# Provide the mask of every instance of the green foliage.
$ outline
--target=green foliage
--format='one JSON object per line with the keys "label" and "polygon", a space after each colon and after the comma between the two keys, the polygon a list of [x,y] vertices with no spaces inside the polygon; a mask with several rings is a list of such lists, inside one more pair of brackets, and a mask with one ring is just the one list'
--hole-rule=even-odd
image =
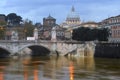
{"label": "green foliage", "polygon": [[0,25],[2,26],[6,25],[6,22],[4,21],[0,21]]}
{"label": "green foliage", "polygon": [[73,37],[72,35],[73,40],[82,41],[91,41],[96,40],[103,41],[107,41],[109,36],[109,29],[107,28],[95,29],[97,28],[92,29],[83,27],[79,27],[81,28],[75,29],[73,31],[73,35],[72,33]]}
{"label": "green foliage", "polygon": [[34,25],[33,25],[32,21],[28,20],[25,20],[24,23],[24,31],[26,35],[27,38],[28,36],[31,37],[33,36]]}
{"label": "green foliage", "polygon": [[5,28],[4,30],[1,26],[0,29],[0,40],[3,40],[5,35]]}

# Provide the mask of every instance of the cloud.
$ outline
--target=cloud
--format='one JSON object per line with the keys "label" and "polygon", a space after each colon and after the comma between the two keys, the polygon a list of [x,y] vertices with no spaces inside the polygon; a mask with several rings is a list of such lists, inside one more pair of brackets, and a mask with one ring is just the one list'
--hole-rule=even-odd
{"label": "cloud", "polygon": [[96,0],[0,0],[1,5],[0,6],[0,13],[5,14],[14,13],[12,12],[16,13],[24,18],[24,19],[27,18],[35,22],[39,22],[43,23],[42,22],[43,17],[47,17],[50,13],[51,15],[52,16],[57,19],[57,23],[61,23],[64,22],[66,17],[70,10],[73,5],[74,5],[76,10],[79,14],[81,18],[81,20],[90,21],[90,20],[95,21],[101,21],[103,19],[107,18],[108,16],[112,16],[119,15],[120,13],[120,8],[119,10],[120,4],[119,6],[120,1],[118,0],[98,0],[100,1]]}
{"label": "cloud", "polygon": [[[90,0],[90,3],[88,0],[84,0],[82,4],[81,4],[81,8],[79,8],[80,15],[82,20],[89,21],[97,21],[98,22],[106,18],[113,16],[119,15],[120,14],[120,10],[119,7],[120,7],[119,3],[120,1],[118,0],[109,0],[111,1],[107,0],[106,1],[102,0],[98,0],[100,1],[94,0]],[[78,4],[77,7],[77,8],[80,7]],[[89,2],[86,2],[87,1]]]}
{"label": "cloud", "polygon": [[68,0],[57,0],[59,1],[55,0],[50,0],[52,1],[48,0],[23,0],[25,1],[19,0],[7,0],[7,6],[5,7],[14,7],[18,6],[31,7],[37,7],[35,8],[42,6],[55,5],[53,6],[61,4],[63,5],[67,5],[71,3],[73,1],[71,0],[72,1]]}

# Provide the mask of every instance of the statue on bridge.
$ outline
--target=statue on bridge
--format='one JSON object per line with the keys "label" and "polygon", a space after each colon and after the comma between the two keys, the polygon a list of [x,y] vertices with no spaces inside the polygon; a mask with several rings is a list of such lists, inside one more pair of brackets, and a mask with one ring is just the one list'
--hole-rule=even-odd
{"label": "statue on bridge", "polygon": [[52,41],[56,41],[56,27],[53,27],[51,33],[51,39]]}
{"label": "statue on bridge", "polygon": [[36,27],[34,30],[34,36],[35,40],[38,40],[38,29]]}
{"label": "statue on bridge", "polygon": [[11,40],[15,41],[13,40],[18,40],[18,32],[16,31],[12,31],[12,32]]}

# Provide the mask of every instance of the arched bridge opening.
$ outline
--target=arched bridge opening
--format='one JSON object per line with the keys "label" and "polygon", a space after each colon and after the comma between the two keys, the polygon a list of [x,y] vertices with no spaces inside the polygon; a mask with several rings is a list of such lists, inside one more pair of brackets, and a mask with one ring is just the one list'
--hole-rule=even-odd
{"label": "arched bridge opening", "polygon": [[31,55],[34,56],[48,56],[50,54],[50,50],[42,46],[38,45],[34,45],[27,47],[32,50],[32,51]]}
{"label": "arched bridge opening", "polygon": [[7,50],[1,47],[0,48],[0,58],[5,58],[10,56],[8,55],[12,54]]}

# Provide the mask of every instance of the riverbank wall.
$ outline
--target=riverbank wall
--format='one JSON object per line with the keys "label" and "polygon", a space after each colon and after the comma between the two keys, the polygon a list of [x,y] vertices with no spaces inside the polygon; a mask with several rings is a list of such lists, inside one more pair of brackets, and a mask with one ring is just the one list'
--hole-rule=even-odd
{"label": "riverbank wall", "polygon": [[120,58],[120,43],[99,43],[101,42],[97,43],[96,44],[94,57],[108,58]]}

